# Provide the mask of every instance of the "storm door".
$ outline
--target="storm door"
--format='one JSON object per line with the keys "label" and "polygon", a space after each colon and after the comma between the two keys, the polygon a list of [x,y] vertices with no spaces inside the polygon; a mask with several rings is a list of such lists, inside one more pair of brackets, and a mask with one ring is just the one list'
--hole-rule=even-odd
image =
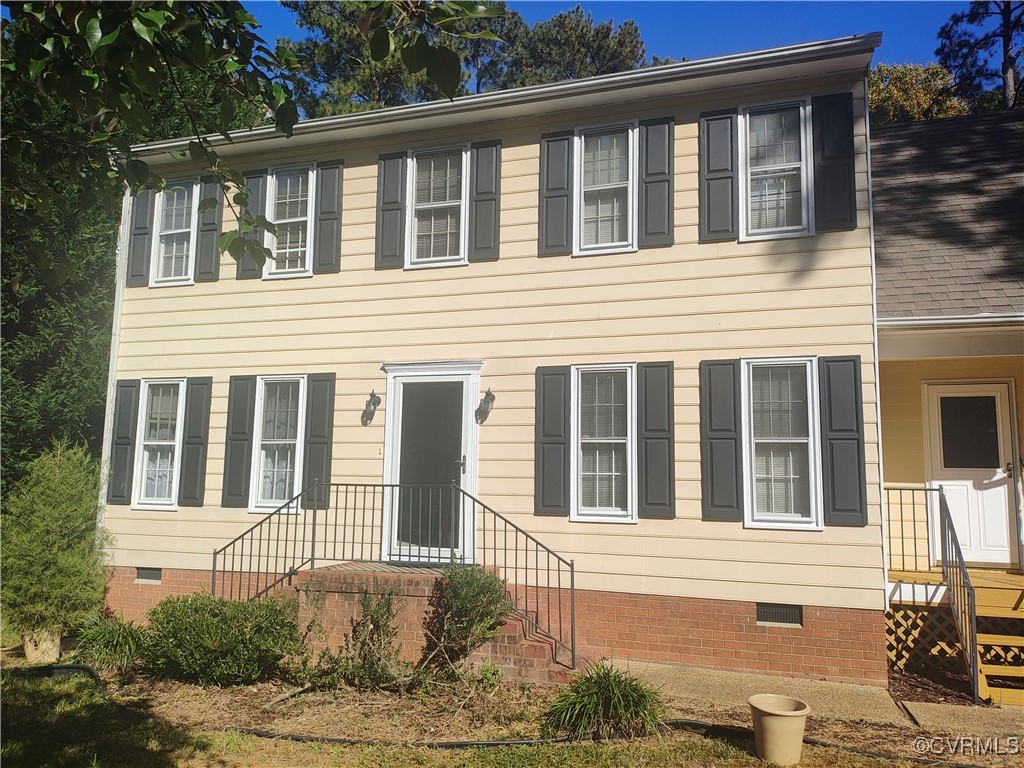
{"label": "storm door", "polygon": [[385,518],[385,559],[391,562],[427,563],[468,562],[472,559],[473,524],[467,516],[473,505],[464,503],[461,488],[472,494],[475,489],[475,424],[473,420],[474,398],[480,387],[474,372],[428,371],[415,373],[404,370],[389,378],[387,468],[388,500]]}
{"label": "storm door", "polygon": [[[943,488],[964,558],[969,564],[1010,566],[1016,559],[1017,514],[1015,458],[1011,433],[1010,387],[1003,383],[988,384],[936,384],[927,386],[928,460],[929,486]],[[939,559],[938,536],[933,536],[933,558]],[[937,532],[937,510],[932,509],[932,530]]]}

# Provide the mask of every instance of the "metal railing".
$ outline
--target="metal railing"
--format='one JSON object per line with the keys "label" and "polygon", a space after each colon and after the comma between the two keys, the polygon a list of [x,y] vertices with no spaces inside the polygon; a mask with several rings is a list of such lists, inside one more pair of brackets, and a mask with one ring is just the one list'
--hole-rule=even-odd
{"label": "metal railing", "polygon": [[976,611],[976,596],[952,521],[945,495],[940,485],[938,496],[942,570],[950,605],[971,683],[972,692],[976,705],[980,699],[979,678],[979,658],[977,640]]}
{"label": "metal railing", "polygon": [[887,520],[886,531],[886,547],[888,571],[929,572],[931,567],[929,508],[940,492],[938,488],[908,487],[887,487],[885,491]]}
{"label": "metal railing", "polygon": [[239,600],[258,599],[306,568],[313,569],[317,563],[374,562],[408,565],[476,564],[492,570],[505,579],[517,616],[569,654],[572,668],[576,667],[574,565],[518,526],[454,484],[447,485],[354,484],[314,484],[213,553],[211,593]]}

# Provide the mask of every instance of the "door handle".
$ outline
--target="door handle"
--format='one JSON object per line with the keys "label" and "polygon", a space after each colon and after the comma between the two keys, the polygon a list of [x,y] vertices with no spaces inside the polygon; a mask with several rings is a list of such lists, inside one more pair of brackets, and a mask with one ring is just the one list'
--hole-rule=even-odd
{"label": "door handle", "polygon": [[1013,471],[1014,471],[1012,462],[1007,462],[1006,464],[1005,471],[1008,478],[1013,478]]}
{"label": "door handle", "polygon": [[457,458],[452,461],[460,470],[462,475],[466,475],[466,455],[462,455],[461,459]]}

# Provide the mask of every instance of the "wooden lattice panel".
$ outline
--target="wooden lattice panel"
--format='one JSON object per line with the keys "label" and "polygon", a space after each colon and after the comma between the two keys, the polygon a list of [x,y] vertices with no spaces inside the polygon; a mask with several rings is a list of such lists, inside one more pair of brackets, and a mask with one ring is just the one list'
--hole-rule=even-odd
{"label": "wooden lattice panel", "polygon": [[890,664],[899,669],[928,665],[929,659],[937,657],[946,658],[960,656],[960,646],[953,617],[948,605],[927,606],[892,604],[886,613],[887,627],[887,651]]}

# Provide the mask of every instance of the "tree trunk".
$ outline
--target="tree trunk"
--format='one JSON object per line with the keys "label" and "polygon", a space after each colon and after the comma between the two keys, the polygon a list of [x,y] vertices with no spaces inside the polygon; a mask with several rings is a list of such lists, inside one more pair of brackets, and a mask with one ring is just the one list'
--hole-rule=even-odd
{"label": "tree trunk", "polygon": [[1001,74],[1003,83],[1002,92],[1002,109],[1007,110],[1014,108],[1016,100],[1016,74],[1013,55],[1013,35],[1012,4],[1010,0],[999,3],[1001,22],[1002,56]]}

